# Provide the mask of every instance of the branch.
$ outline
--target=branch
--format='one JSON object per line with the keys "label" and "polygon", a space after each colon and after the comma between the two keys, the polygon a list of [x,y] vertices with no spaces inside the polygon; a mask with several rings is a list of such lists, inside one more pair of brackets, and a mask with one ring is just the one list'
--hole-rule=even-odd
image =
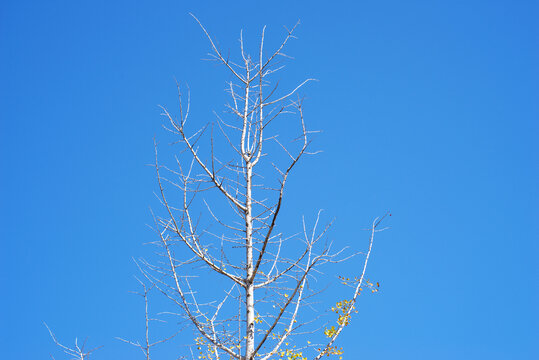
{"label": "branch", "polygon": [[[381,218],[376,218],[373,222],[371,229],[371,233],[369,245],[368,249],[363,266],[362,272],[354,293],[352,300],[350,301],[350,305],[344,317],[349,317],[354,308],[354,306],[361,291],[361,287],[363,282],[366,271],[367,266],[372,249],[374,239],[374,235],[378,226],[381,222],[389,213],[387,213]],[[320,360],[324,356],[340,334],[347,323],[345,320],[339,326],[333,335],[330,340],[324,348],[313,360]]]}

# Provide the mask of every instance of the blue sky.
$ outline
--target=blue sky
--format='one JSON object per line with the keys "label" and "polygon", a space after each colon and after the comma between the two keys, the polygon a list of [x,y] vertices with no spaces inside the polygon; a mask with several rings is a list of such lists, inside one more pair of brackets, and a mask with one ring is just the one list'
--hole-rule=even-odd
{"label": "blue sky", "polygon": [[[282,74],[285,85],[313,76],[320,81],[304,89],[307,123],[322,132],[315,137],[315,146],[324,152],[302,163],[289,187],[290,218],[299,223],[301,214],[314,216],[319,207],[336,220],[331,236],[335,243],[362,251],[368,238],[360,229],[388,209],[392,212],[389,229],[376,240],[369,276],[382,284],[380,293],[361,298],[360,312],[339,342],[345,348],[345,359],[530,359],[538,357],[538,230],[539,40],[539,3],[532,1],[275,1],[192,2],[170,1],[4,1],[0,7],[0,135],[1,161],[0,212],[1,345],[3,357],[11,359],[45,358],[55,349],[42,322],[46,321],[65,342],[88,335],[90,343],[106,345],[95,359],[133,358],[134,350],[112,338],[142,331],[142,303],[128,291],[137,289],[133,276],[137,271],[130,258],[144,256],[149,250],[141,244],[153,239],[145,224],[152,222],[148,207],[158,206],[153,196],[156,186],[153,171],[145,165],[152,162],[154,136],[166,143],[157,104],[175,106],[175,78],[191,86],[193,115],[205,120],[223,109],[225,72],[214,64],[203,60],[210,48],[189,12],[195,13],[225,50],[236,51],[240,28],[252,45],[265,24],[270,46],[283,36],[283,27],[302,21],[288,54],[294,57]],[[353,261],[344,270],[353,273],[358,267]]]}

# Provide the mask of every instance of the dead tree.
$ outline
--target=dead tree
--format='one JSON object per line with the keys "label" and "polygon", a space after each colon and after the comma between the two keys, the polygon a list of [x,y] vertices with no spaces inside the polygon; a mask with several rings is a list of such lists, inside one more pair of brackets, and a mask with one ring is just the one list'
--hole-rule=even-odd
{"label": "dead tree", "polygon": [[[298,91],[312,79],[307,79],[289,91],[279,95],[279,87],[271,85],[270,77],[281,68],[279,62],[290,39],[294,37],[295,26],[289,30],[279,47],[268,56],[264,56],[265,27],[263,28],[256,57],[246,53],[243,37],[240,33],[240,60],[236,63],[225,56],[203,25],[195,18],[209,41],[213,59],[223,65],[233,79],[227,85],[230,101],[227,105],[229,118],[217,117],[218,134],[228,146],[228,151],[215,149],[216,140],[213,124],[204,126],[192,132],[188,131],[190,95],[183,97],[178,85],[179,113],[177,118],[162,106],[168,129],[184,147],[174,169],[164,166],[156,160],[155,167],[160,201],[166,211],[164,216],[153,216],[162,256],[159,264],[144,262],[146,278],[178,307],[182,315],[196,330],[198,347],[206,346],[205,357],[219,359],[221,355],[235,359],[271,359],[277,356],[307,359],[307,350],[286,346],[296,334],[306,334],[308,321],[297,322],[303,305],[308,305],[314,293],[309,284],[322,264],[344,260],[341,251],[333,252],[328,244],[321,242],[329,226],[317,231],[318,217],[312,229],[308,230],[304,220],[302,234],[287,237],[277,230],[288,178],[303,156],[309,154],[310,134],[305,125],[302,102],[297,96]],[[325,328],[326,343],[310,344],[316,360],[325,355],[339,353],[334,346],[334,342],[348,322],[362,288],[368,285],[365,274],[380,218],[372,223],[370,240],[361,271],[356,279],[346,282],[355,284],[350,300],[345,300],[336,311],[339,315],[337,327]],[[221,300],[201,301],[193,287],[193,269],[208,271],[218,278],[218,284],[228,284]],[[297,117],[298,135],[289,147],[270,129],[271,125],[284,116],[288,122],[293,114]],[[201,198],[212,226],[207,226],[195,212]],[[210,192],[218,193],[227,206],[214,206],[205,197],[218,201]],[[182,201],[175,203],[168,197],[171,189],[180,190]],[[229,304],[235,302],[239,312],[233,316]],[[285,155],[286,165],[282,156],[267,153],[278,149]],[[205,152],[201,143],[206,135],[208,140]],[[277,181],[272,186],[269,176],[277,177]]]}
{"label": "dead tree", "polygon": [[[148,360],[152,346],[163,341],[149,341],[148,289],[153,287],[168,299],[179,322],[187,323],[193,328],[198,358],[221,359],[267,360],[278,358],[319,360],[322,356],[342,354],[342,349],[335,347],[335,341],[349,322],[362,289],[374,286],[366,280],[365,276],[375,234],[382,219],[376,219],[370,228],[370,239],[358,273],[354,279],[342,278],[343,282],[352,287],[350,295],[331,309],[339,316],[332,326],[319,322],[319,314],[313,311],[318,290],[312,283],[322,274],[321,265],[349,259],[342,251],[333,251],[326,237],[330,224],[319,228],[320,212],[311,227],[304,219],[301,232],[287,236],[279,228],[288,179],[301,159],[310,153],[310,133],[305,123],[302,101],[298,95],[299,90],[312,79],[307,79],[284,93],[269,80],[281,69],[285,46],[292,39],[297,25],[290,29],[277,49],[266,56],[264,50],[265,26],[262,30],[255,57],[248,54],[240,32],[238,62],[231,61],[220,49],[203,25],[195,18],[210,43],[212,59],[221,64],[231,77],[226,87],[230,99],[225,117],[218,115],[215,123],[191,126],[190,93],[183,94],[178,84],[179,105],[178,114],[161,106],[167,129],[173,134],[175,146],[183,147],[175,158],[174,167],[162,165],[158,160],[156,144],[155,169],[159,190],[157,194],[163,209],[153,215],[158,251],[156,261],[138,260],[146,284],[142,294],[146,307],[146,337],[143,343],[127,341],[141,349]],[[286,132],[277,133],[271,128],[280,121],[286,121]],[[307,340],[302,346],[298,341],[299,337]],[[209,294],[207,289],[210,282],[213,290]]]}

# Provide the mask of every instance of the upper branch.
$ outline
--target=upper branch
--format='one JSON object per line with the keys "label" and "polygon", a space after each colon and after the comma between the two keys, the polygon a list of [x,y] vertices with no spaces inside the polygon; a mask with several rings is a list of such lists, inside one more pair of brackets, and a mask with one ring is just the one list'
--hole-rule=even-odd
{"label": "upper branch", "polygon": [[229,200],[236,206],[244,212],[246,208],[245,205],[241,203],[238,199],[231,195],[224,187],[222,181],[220,182],[215,173],[211,171],[209,167],[202,161],[198,155],[197,151],[194,146],[186,135],[182,123],[177,123],[172,117],[169,112],[165,108],[161,106],[161,108],[164,112],[163,114],[168,118],[172,125],[180,134],[184,142],[194,158],[214,184],[225,196]]}
{"label": "upper branch", "polygon": [[221,53],[216,46],[213,41],[211,37],[207,31],[198,19],[191,13],[190,14],[197,22],[207,37],[211,44],[212,48],[222,63],[227,66],[228,69],[242,82],[246,84],[249,82],[249,79],[245,79],[234,70],[229,63],[228,60],[225,60]]}

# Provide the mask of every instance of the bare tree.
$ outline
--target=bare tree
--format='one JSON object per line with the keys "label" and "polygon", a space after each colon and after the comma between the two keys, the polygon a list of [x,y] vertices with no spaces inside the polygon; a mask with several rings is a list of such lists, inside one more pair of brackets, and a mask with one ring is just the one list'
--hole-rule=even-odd
{"label": "bare tree", "polygon": [[[283,68],[284,49],[294,35],[297,24],[289,30],[280,45],[266,57],[264,48],[265,26],[262,30],[255,57],[248,54],[243,37],[240,32],[238,61],[234,62],[223,53],[203,25],[193,16],[210,42],[212,59],[222,65],[232,79],[226,85],[229,100],[224,117],[216,114],[216,121],[191,129],[189,90],[184,96],[178,84],[179,106],[178,115],[161,106],[166,128],[175,138],[174,145],[183,147],[175,158],[175,167],[162,165],[158,160],[156,144],[154,165],[159,188],[158,195],[163,210],[152,214],[157,241],[151,243],[158,247],[156,261],[141,260],[137,261],[144,278],[143,292],[146,308],[146,337],[143,343],[124,340],[140,348],[146,357],[150,360],[150,349],[169,338],[151,342],[149,337],[148,290],[154,288],[168,299],[174,310],[167,313],[177,317],[177,323],[189,324],[194,331],[196,349],[200,358],[213,359],[319,359],[323,356],[343,353],[335,345],[335,341],[349,322],[362,289],[369,287],[376,289],[365,277],[375,233],[384,217],[375,220],[370,228],[370,238],[359,273],[352,279],[343,277],[342,282],[352,287],[349,299],[340,301],[332,309],[338,316],[334,326],[320,321],[315,296],[320,292],[314,283],[323,274],[319,268],[324,264],[340,262],[348,259],[342,250],[333,251],[326,237],[330,224],[320,227],[320,211],[311,227],[304,218],[299,233],[287,235],[281,230],[280,223],[288,178],[303,156],[316,153],[310,150],[310,131],[306,128],[302,99],[297,95],[301,88],[314,79],[307,79],[283,93],[270,81],[273,75]],[[274,128],[279,121],[285,121],[285,130],[279,133]],[[296,338],[310,339],[301,347]]]}

